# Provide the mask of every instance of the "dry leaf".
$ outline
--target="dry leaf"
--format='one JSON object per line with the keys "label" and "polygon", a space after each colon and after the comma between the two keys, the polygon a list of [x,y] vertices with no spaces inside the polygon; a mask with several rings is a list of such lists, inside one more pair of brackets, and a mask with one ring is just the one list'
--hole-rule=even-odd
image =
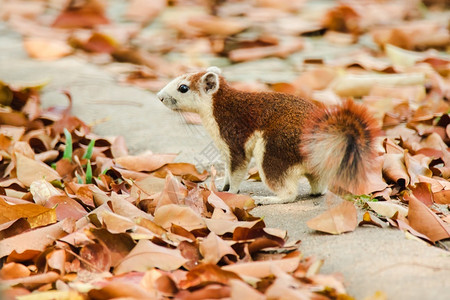
{"label": "dry leaf", "polygon": [[64,41],[55,40],[40,38],[26,38],[24,41],[24,47],[30,57],[43,60],[52,60],[60,58],[68,55],[72,53],[73,49]]}
{"label": "dry leaf", "polygon": [[421,233],[425,235],[433,242],[435,242],[443,239],[450,238],[450,228],[449,224],[444,223],[441,219],[424,204],[418,200],[413,197],[409,200],[408,220],[411,226],[412,227]]}
{"label": "dry leaf", "polygon": [[307,224],[309,228],[320,231],[333,234],[340,234],[346,232],[352,231],[356,228],[357,224],[357,214],[356,209],[353,203],[348,201],[343,201],[342,203],[330,209],[318,216],[308,221]]}
{"label": "dry leaf", "polygon": [[159,246],[147,240],[140,240],[136,246],[131,251],[119,264],[114,271],[115,274],[120,274],[132,271],[145,271],[151,268],[157,268],[168,271],[176,270],[188,261],[183,257],[178,249],[171,249]]}
{"label": "dry leaf", "polygon": [[129,170],[138,171],[154,171],[160,168],[164,165],[172,162],[175,158],[177,154],[154,154],[148,151],[136,156],[123,156],[115,158],[115,162],[121,166]]}
{"label": "dry leaf", "polygon": [[47,181],[57,180],[61,179],[58,173],[50,167],[43,163],[27,157],[19,153],[16,153],[16,163],[17,177],[21,182],[27,186],[29,186],[35,181],[43,179]]}

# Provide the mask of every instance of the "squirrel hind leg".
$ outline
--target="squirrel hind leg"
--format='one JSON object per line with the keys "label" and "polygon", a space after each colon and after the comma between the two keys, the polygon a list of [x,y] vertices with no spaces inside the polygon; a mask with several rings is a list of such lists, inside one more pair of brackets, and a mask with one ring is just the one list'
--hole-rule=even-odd
{"label": "squirrel hind leg", "polygon": [[301,168],[293,167],[286,171],[285,175],[281,178],[276,179],[269,177],[265,176],[265,183],[272,191],[276,193],[276,196],[254,196],[255,204],[259,205],[263,205],[278,204],[295,202],[297,200],[298,190],[298,183],[301,176]]}
{"label": "squirrel hind leg", "polygon": [[328,180],[324,180],[323,178],[318,178],[320,177],[310,174],[305,174],[305,176],[308,180],[310,184],[311,188],[311,190],[310,195],[314,197],[318,197],[323,195],[326,194],[328,186]]}

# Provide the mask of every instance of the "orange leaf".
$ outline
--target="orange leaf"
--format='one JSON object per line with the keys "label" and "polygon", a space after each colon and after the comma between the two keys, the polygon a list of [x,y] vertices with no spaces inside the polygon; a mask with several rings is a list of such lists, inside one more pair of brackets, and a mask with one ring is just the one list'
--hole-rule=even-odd
{"label": "orange leaf", "polygon": [[183,257],[179,249],[172,249],[159,246],[147,240],[140,240],[136,246],[132,250],[120,263],[114,270],[115,274],[120,274],[132,271],[144,271],[155,267],[167,271],[176,270],[188,261],[188,260]]}
{"label": "orange leaf", "polygon": [[450,226],[442,221],[437,215],[428,208],[425,204],[418,200],[414,197],[410,197],[409,204],[408,219],[411,227],[412,227],[419,232],[425,235],[433,242],[435,242],[443,239],[450,238]]}
{"label": "orange leaf", "polygon": [[322,214],[312,219],[307,222],[307,226],[312,229],[332,234],[340,234],[346,232],[352,231],[356,228],[357,224],[357,212],[355,207],[353,203],[348,201],[343,201],[342,203],[328,210]]}

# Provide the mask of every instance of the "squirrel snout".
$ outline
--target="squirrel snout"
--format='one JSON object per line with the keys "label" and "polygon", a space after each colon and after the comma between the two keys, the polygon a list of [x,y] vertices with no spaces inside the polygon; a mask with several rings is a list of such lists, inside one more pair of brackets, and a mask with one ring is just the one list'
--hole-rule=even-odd
{"label": "squirrel snout", "polygon": [[163,94],[160,92],[158,92],[157,95],[158,99],[162,102],[163,102],[164,98]]}

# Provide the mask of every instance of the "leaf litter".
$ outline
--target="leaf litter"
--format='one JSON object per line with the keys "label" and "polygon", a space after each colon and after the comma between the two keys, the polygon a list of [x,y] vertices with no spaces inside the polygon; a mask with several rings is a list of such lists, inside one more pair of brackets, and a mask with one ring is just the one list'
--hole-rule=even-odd
{"label": "leaf litter", "polygon": [[[255,206],[251,197],[221,192],[200,183],[208,177],[208,172],[199,173],[193,164],[173,163],[175,155],[146,153],[130,156],[122,137],[108,139],[95,136],[83,122],[70,114],[72,97],[67,108],[41,109],[38,92],[45,82],[23,85],[0,82],[0,190],[2,217],[0,227],[2,263],[1,277],[8,287],[6,295],[25,295],[36,290],[44,297],[105,298],[120,297],[155,298],[250,297],[335,298],[345,293],[341,278],[317,273],[318,267],[285,242],[286,236],[274,229],[265,228],[263,220],[251,216],[247,211]],[[360,225],[380,226],[383,221],[428,242],[446,248],[441,242],[450,238],[449,208],[450,186],[450,125],[449,34],[447,18],[441,13],[446,1],[424,1],[431,8],[425,9],[421,1],[340,1],[310,13],[307,1],[225,1],[155,1],[152,5],[140,0],[130,1],[122,16],[130,22],[116,22],[108,14],[108,3],[99,0],[57,1],[49,5],[45,0],[26,4],[22,1],[7,1],[0,15],[14,29],[25,36],[24,47],[30,57],[47,61],[75,54],[93,62],[121,62],[124,67],[117,70],[118,81],[156,91],[180,73],[208,65],[218,58],[224,68],[273,56],[292,62],[296,54],[314,47],[309,35],[323,38],[332,47],[360,46],[335,57],[307,57],[293,64],[298,76],[289,81],[258,80],[232,82],[233,86],[248,90],[272,90],[290,93],[328,104],[334,104],[351,97],[365,104],[373,113],[385,135],[379,144],[379,156],[367,183],[350,193],[360,195],[350,198],[371,211],[365,213]],[[346,200],[307,223],[313,229],[335,234],[355,230],[357,223],[354,205]],[[199,124],[198,115],[185,115],[186,123]],[[260,180],[259,174],[252,169],[249,179]],[[368,37],[377,46],[361,46]],[[141,265],[140,255],[149,257],[148,265]],[[87,148],[93,140],[92,154],[86,157]],[[68,141],[65,129],[73,141]]]}
{"label": "leaf litter", "polygon": [[[0,254],[3,266],[0,272],[4,296],[9,297],[61,297],[99,299],[120,297],[158,299],[187,299],[209,297],[242,297],[248,294],[262,296],[280,293],[277,281],[278,276],[288,277],[295,286],[282,286],[299,297],[315,295],[329,299],[346,293],[340,278],[328,274],[331,285],[316,277],[317,270],[308,274],[296,274],[297,270],[309,270],[308,258],[304,258],[296,245],[286,243],[287,235],[282,229],[266,228],[263,219],[249,215],[248,210],[255,206],[252,197],[209,190],[203,182],[209,174],[197,172],[194,165],[183,163],[172,163],[175,155],[146,152],[139,155],[129,155],[122,140],[120,152],[112,151],[116,139],[106,140],[90,132],[90,128],[64,110],[56,114],[52,107],[34,116],[33,123],[27,118],[20,137],[16,137],[14,130],[2,130],[2,136],[8,141],[2,149],[1,167],[2,185],[0,199],[1,225]],[[32,130],[41,130],[41,139],[51,140],[52,148],[41,149],[40,144],[21,141]],[[43,162],[37,159],[37,154],[50,150],[57,151],[55,155]],[[23,111],[14,109],[17,98],[13,96],[9,110],[17,116]],[[0,126],[18,126],[13,117]],[[92,181],[87,183],[88,162],[92,169]],[[47,111],[53,111],[52,121],[46,118]],[[59,130],[60,124],[68,124],[70,129]],[[132,171],[131,175],[117,170]],[[37,92],[32,99],[40,99]],[[246,288],[235,288],[242,285]]]}

